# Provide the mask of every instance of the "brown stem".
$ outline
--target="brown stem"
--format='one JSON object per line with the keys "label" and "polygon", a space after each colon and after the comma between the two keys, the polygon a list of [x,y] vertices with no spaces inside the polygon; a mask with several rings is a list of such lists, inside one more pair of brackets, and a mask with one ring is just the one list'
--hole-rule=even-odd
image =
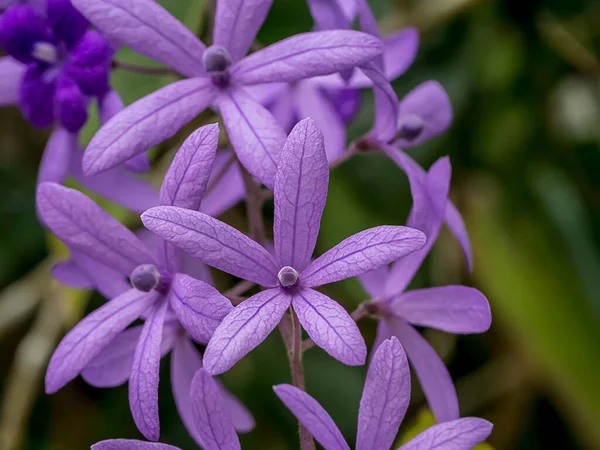
{"label": "brown stem", "polygon": [[241,167],[242,174],[246,190],[246,199],[248,219],[251,237],[257,242],[262,245],[265,239],[264,226],[262,214],[263,196],[260,188],[256,184],[251,174],[242,166]]}
{"label": "brown stem", "polygon": [[345,151],[333,161],[329,164],[331,170],[332,169],[338,167],[357,153],[358,153],[358,148],[355,144],[351,144],[347,150]]}
{"label": "brown stem", "polygon": [[167,68],[155,67],[142,66],[121,61],[116,59],[112,61],[112,68],[119,69],[135,73],[147,74],[152,75],[163,75],[178,76],[178,73],[172,70]]}

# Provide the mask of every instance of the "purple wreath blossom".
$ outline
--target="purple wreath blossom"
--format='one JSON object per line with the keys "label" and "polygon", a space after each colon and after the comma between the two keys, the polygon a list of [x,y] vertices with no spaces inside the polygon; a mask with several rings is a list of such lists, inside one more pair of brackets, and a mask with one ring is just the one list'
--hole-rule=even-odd
{"label": "purple wreath blossom", "polygon": [[[392,447],[399,427],[407,410],[410,398],[410,373],[406,355],[399,341],[394,337],[384,341],[376,351],[368,372],[359,408],[356,450],[388,450]],[[326,450],[349,450],[349,447],[333,420],[321,405],[307,393],[293,386],[284,384],[273,387],[275,393],[286,406]],[[397,450],[469,450],[486,439],[491,433],[493,425],[487,421],[479,418],[469,417],[435,425],[424,431]]]}
{"label": "purple wreath blossom", "polygon": [[371,228],[348,238],[312,262],[311,257],[314,250],[327,195],[329,171],[321,132],[311,119],[303,119],[291,132],[284,146],[275,181],[274,255],[257,243],[235,229],[205,214],[172,207],[153,208],[141,215],[144,225],[167,241],[205,263],[233,275],[256,283],[267,289],[244,301],[230,312],[216,330],[207,347],[204,358],[206,369],[214,375],[226,371],[245,355],[261,343],[280,321],[287,308],[292,306],[302,325],[314,342],[335,358],[348,365],[363,365],[366,355],[365,343],[355,323],[347,312],[337,302],[311,288],[352,277],[393,261],[422,247],[426,237],[419,231],[404,227],[386,226]]}
{"label": "purple wreath blossom", "polygon": [[[231,303],[209,284],[182,273],[183,264],[180,252],[164,241],[157,240],[153,250],[83,194],[53,183],[42,183],[37,190],[38,210],[45,224],[73,251],[73,262],[80,262],[82,255],[90,270],[86,275],[96,277],[93,284],[115,291],[116,297],[86,317],[64,337],[50,360],[46,375],[46,392],[54,393],[81,373],[94,384],[106,386],[118,384],[129,378],[129,400],[134,421],[146,439],[157,440],[159,436],[158,395],[158,375],[161,356],[168,352],[184,329],[196,341],[206,344],[219,323],[232,308]],[[160,194],[160,204],[199,209],[210,177],[218,141],[219,130],[216,124],[197,129],[182,145],[164,179]],[[179,392],[189,390],[188,373],[198,365],[188,358],[174,358],[174,388],[184,423],[189,426],[189,409]],[[138,317],[146,320],[142,327],[127,328]],[[109,268],[109,277],[102,279],[98,267]],[[128,276],[133,287],[123,291],[123,281]],[[104,286],[120,278],[120,283]],[[196,438],[200,432],[191,430]],[[133,355],[128,349],[134,348]]]}
{"label": "purple wreath blossom", "polygon": [[95,26],[113,40],[172,68],[188,78],[167,86],[135,102],[101,128],[89,145],[83,160],[84,172],[92,174],[110,168],[174,135],[179,129],[213,103],[221,114],[231,142],[242,164],[266,186],[273,188],[280,153],[286,138],[285,133],[272,114],[252,98],[245,87],[263,83],[292,82],[311,77],[339,72],[369,61],[383,51],[380,39],[350,30],[322,31],[296,35],[245,57],[270,8],[272,0],[219,0],[217,4],[212,46],[207,48],[186,28],[153,0],[75,0],[74,4]]}
{"label": "purple wreath blossom", "polygon": [[[406,225],[422,230],[427,236],[427,244],[420,250],[398,260],[389,267],[382,267],[358,277],[365,289],[373,298],[372,306],[380,318],[376,346],[383,340],[393,335],[398,337],[403,344],[433,412],[439,422],[451,421],[459,417],[458,401],[452,380],[443,362],[434,350],[412,325],[437,328],[447,332],[464,334],[485,332],[491,325],[490,307],[484,295],[476,289],[464,286],[447,286],[405,291],[407,287],[435,242],[442,224],[447,206],[451,167],[447,158],[442,158],[433,165],[430,170],[417,180],[413,179],[411,185],[414,203]],[[418,167],[414,161],[408,163]]]}

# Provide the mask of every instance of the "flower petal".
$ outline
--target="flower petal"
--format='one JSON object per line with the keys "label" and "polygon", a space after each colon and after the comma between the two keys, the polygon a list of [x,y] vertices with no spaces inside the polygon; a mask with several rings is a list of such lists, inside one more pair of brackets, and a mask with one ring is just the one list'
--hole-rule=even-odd
{"label": "flower petal", "polygon": [[155,441],[159,439],[160,431],[158,400],[158,393],[159,375],[163,329],[168,302],[161,299],[145,322],[134,354],[129,385],[129,401],[133,418],[139,430],[147,439]]}
{"label": "flower petal", "polygon": [[229,449],[233,450],[240,449],[240,444],[231,420],[229,413],[225,410],[219,386],[213,378],[205,369],[202,368],[197,371],[192,380],[190,392],[191,398],[193,416],[195,421],[198,433],[203,444],[202,447],[206,450],[212,450]]}
{"label": "flower petal", "polygon": [[91,360],[120,333],[154,303],[158,296],[157,292],[145,293],[131,289],[96,310],[87,316],[72,329],[62,340],[52,356],[46,373],[45,384],[47,393],[53,393],[57,391],[78,375],[87,364]]}
{"label": "flower petal", "polygon": [[422,432],[410,441],[397,450],[470,450],[478,444],[482,443],[491,434],[493,427],[491,423],[483,419],[469,417],[435,425]]}
{"label": "flower petal", "polygon": [[73,156],[78,152],[77,135],[68,131],[65,128],[59,127],[54,129],[47,143],[43,154],[38,173],[38,184],[45,182],[63,183],[69,173],[70,163]]}
{"label": "flower petal", "polygon": [[269,188],[273,187],[274,180],[280,153],[283,147],[286,138],[285,133],[272,114],[258,103],[242,89],[224,91],[219,97],[218,102],[219,110],[232,145],[240,161],[249,172],[256,177]]}
{"label": "flower petal", "polygon": [[422,232],[411,228],[398,226],[381,226],[368,229],[358,233],[344,240],[311,263],[300,275],[303,285],[310,287],[318,286],[353,277],[387,264],[422,248],[426,241],[425,236]]}
{"label": "flower petal", "polygon": [[241,84],[256,84],[272,82],[291,82],[311,77],[339,72],[362,64],[381,54],[383,49],[380,39],[352,30],[331,30],[299,34],[283,40],[252,54],[233,66],[231,71],[232,79]]}
{"label": "flower petal", "polygon": [[454,204],[449,201],[446,206],[445,221],[446,224],[460,245],[467,262],[467,268],[470,273],[473,269],[473,254],[471,245],[467,230],[463,219],[460,213]]}
{"label": "flower petal", "polygon": [[388,323],[393,333],[403,345],[412,367],[416,373],[433,414],[438,422],[444,422],[457,419],[459,415],[458,398],[451,377],[444,363],[435,351],[420,333],[402,319],[393,317]]}
{"label": "flower petal", "polygon": [[169,295],[170,304],[182,325],[190,334],[193,338],[201,343],[207,343],[222,320],[233,308],[230,301],[220,294],[218,290],[204,282],[183,274],[177,274],[174,278]]}
{"label": "flower petal", "polygon": [[[376,19],[372,12],[367,0],[356,0],[357,13],[361,30],[381,40],[381,35],[379,31]],[[374,63],[381,69],[383,69],[383,55],[379,55],[374,59]]]}
{"label": "flower petal", "polygon": [[213,100],[216,94],[216,89],[209,78],[193,78],[187,80],[177,81],[137,101],[116,115],[99,130],[91,141],[85,153],[83,161],[83,169],[86,174],[93,174],[115,166],[173,136],[183,126],[205,109]]}
{"label": "flower petal", "polygon": [[245,300],[231,311],[217,328],[205,351],[204,362],[206,368],[212,375],[217,375],[230,369],[233,365],[261,343],[279,323],[291,301],[290,296],[277,288],[263,291]]}
{"label": "flower petal", "polygon": [[92,445],[91,450],[182,450],[178,448],[166,444],[125,439],[115,439],[111,440],[106,440]]}
{"label": "flower petal", "polygon": [[[326,30],[349,29],[351,24],[347,17],[345,15],[339,2],[330,0],[306,0],[317,29],[322,30]],[[352,2],[341,2],[344,3],[354,3]]]}
{"label": "flower petal", "polygon": [[87,111],[87,100],[80,88],[72,79],[66,76],[63,76],[58,79],[55,95],[55,105],[57,118],[58,122],[70,132],[75,133],[79,131],[84,125],[88,118]]}
{"label": "flower petal", "polygon": [[[89,30],[77,44],[71,53],[69,60],[64,69],[68,77],[76,81],[83,92],[88,95],[99,96],[104,95],[109,89],[109,77],[113,52],[110,46],[100,34],[95,30]],[[70,0],[59,0],[68,2]]]}
{"label": "flower petal", "polygon": [[266,17],[272,4],[273,0],[220,0],[216,6],[216,12],[213,35],[213,44],[220,45],[226,48],[229,52],[234,63],[243,58],[247,53]]}
{"label": "flower petal", "polygon": [[125,274],[129,275],[134,268],[141,264],[155,263],[154,256],[134,234],[102,209],[83,193],[52,183],[42,183],[37,189],[37,208],[44,222],[56,236],[68,245]]}
{"label": "flower petal", "polygon": [[176,206],[194,210],[198,210],[210,176],[217,149],[219,136],[219,128],[217,123],[198,128],[186,139],[176,154],[163,180],[160,195],[160,204]]}
{"label": "flower petal", "polygon": [[45,128],[50,126],[54,121],[55,116],[54,107],[54,98],[56,90],[56,80],[45,77],[44,67],[36,64],[29,64],[21,80],[19,91],[19,107],[22,113],[29,122],[36,128]]}
{"label": "flower petal", "polygon": [[329,171],[322,133],[313,120],[308,118],[298,123],[289,135],[282,152],[275,180],[274,199],[275,204],[274,223],[274,245],[279,264],[283,266],[291,266],[299,272],[308,265],[315,247],[319,231],[322,213],[326,203],[329,175]]}
{"label": "flower petal", "polygon": [[215,379],[219,385],[223,404],[230,416],[235,430],[239,433],[246,433],[252,431],[255,426],[255,421],[251,414],[243,403],[228,391]]}
{"label": "flower petal", "polygon": [[406,355],[400,343],[396,338],[392,338],[383,342],[376,351],[369,368],[360,404],[358,423],[357,441],[356,450],[387,449],[391,447],[404,417],[410,401],[410,372]]}
{"label": "flower petal", "polygon": [[284,384],[272,387],[279,398],[296,417],[300,423],[304,425],[314,437],[326,450],[351,450],[333,420],[321,405],[307,393],[293,386]]}
{"label": "flower petal", "polygon": [[387,265],[385,265],[378,268],[364,273],[358,276],[359,281],[367,293],[374,299],[379,297],[383,295],[386,282],[389,275],[389,269]]}
{"label": "flower petal", "polygon": [[72,0],[74,6],[88,18],[96,28],[112,41],[120,43],[149,58],[165,64],[183,75],[190,77],[203,73],[202,55],[205,49],[204,44],[190,31],[159,4],[152,0]]}
{"label": "flower petal", "polygon": [[364,365],[367,351],[364,340],[354,320],[341,305],[323,294],[311,289],[302,289],[293,295],[292,305],[302,326],[316,345],[322,348],[333,357],[345,364],[355,366]]}
{"label": "flower petal", "polygon": [[0,84],[0,106],[4,106],[16,104],[18,102],[19,94],[19,88],[21,81],[26,69],[26,66],[9,56],[0,57],[0,77],[3,81]]}
{"label": "flower petal", "polygon": [[398,99],[391,85],[381,70],[375,63],[371,61],[361,66],[361,70],[372,80],[375,106],[375,116],[373,128],[373,132],[377,140],[384,142],[388,142],[393,139],[396,133],[398,122],[399,110]]}
{"label": "flower petal", "polygon": [[9,55],[21,62],[26,63],[34,61],[33,55],[34,45],[39,42],[51,43],[53,39],[51,30],[44,19],[35,9],[28,5],[13,5],[0,15],[0,47]]}
{"label": "flower petal", "polygon": [[227,149],[217,153],[213,167],[213,171],[208,183],[208,188],[202,200],[200,210],[206,214],[213,217],[217,217],[241,201],[245,196],[245,185],[241,173],[239,164],[234,160],[235,156],[231,150]]}
{"label": "flower petal", "polygon": [[47,21],[52,28],[55,38],[67,44],[68,48],[71,48],[78,43],[89,27],[89,23],[86,18],[81,15],[81,13],[74,8],[70,0],[47,0],[46,11]]}
{"label": "flower petal", "polygon": [[415,60],[417,53],[420,39],[418,29],[413,27],[409,27],[387,36],[383,39],[384,49],[384,61],[385,75],[388,80],[395,80],[406,72]]}
{"label": "flower petal", "polygon": [[277,285],[277,267],[271,255],[261,246],[234,228],[205,214],[180,208],[164,206],[149,209],[142,216],[142,221],[147,228],[168,242],[188,253],[203,262],[220,270],[267,287],[273,287]]}
{"label": "flower petal", "polygon": [[93,284],[98,291],[107,299],[111,299],[123,293],[131,288],[127,280],[125,275],[112,268],[97,261],[84,253],[69,248],[72,260],[76,265],[86,276]]}
{"label": "flower petal", "polygon": [[85,274],[72,260],[66,260],[55,264],[52,268],[52,276],[61,283],[68,286],[76,288],[89,290],[94,289],[94,284]]}

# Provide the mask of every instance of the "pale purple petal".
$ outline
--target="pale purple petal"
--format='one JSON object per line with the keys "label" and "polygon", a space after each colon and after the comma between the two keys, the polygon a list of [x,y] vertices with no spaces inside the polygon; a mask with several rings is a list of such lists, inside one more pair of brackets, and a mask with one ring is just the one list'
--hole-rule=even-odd
{"label": "pale purple petal", "polygon": [[106,123],[114,116],[125,108],[124,104],[121,98],[117,92],[113,90],[109,90],[108,92],[101,97],[98,101],[98,108],[99,112],[100,124],[103,125]]}
{"label": "pale purple petal", "polygon": [[113,42],[126,46],[149,58],[160,62],[174,69],[183,75],[190,77],[203,73],[202,55],[205,49],[204,44],[191,32],[175,18],[168,13],[159,3],[152,0],[72,0],[73,4],[93,25]]}
{"label": "pale purple petal", "polygon": [[100,442],[92,445],[91,450],[182,450],[170,445],[159,443],[141,441],[124,439],[114,439]]}
{"label": "pale purple petal", "polygon": [[63,183],[68,174],[72,155],[78,152],[77,135],[68,131],[61,127],[57,127],[52,133],[47,143],[43,154],[38,173],[38,184],[45,182]]}
{"label": "pale purple petal", "polygon": [[373,128],[373,133],[378,140],[384,142],[388,142],[394,138],[398,125],[399,109],[397,97],[393,89],[380,68],[373,62],[368,62],[360,67],[363,72],[372,80],[375,108],[375,116]]}
{"label": "pale purple petal", "polygon": [[422,119],[424,127],[422,132],[414,139],[401,138],[395,141],[395,145],[404,148],[417,146],[428,140],[438,136],[446,131],[451,126],[453,113],[451,104],[448,95],[442,86],[437,81],[427,81],[418,86],[411,91],[400,101],[399,110],[399,122],[401,123],[404,117],[411,115],[416,116]]}
{"label": "pale purple petal", "polygon": [[82,252],[69,248],[72,260],[93,284],[95,287],[105,298],[110,299],[119,295],[130,289],[131,287],[126,278],[127,274],[122,273],[106,265],[100,263],[93,258]]}
{"label": "pale purple petal", "polygon": [[[367,0],[355,0],[356,2],[358,18],[359,18],[360,29],[376,38],[381,39],[381,35],[378,28],[377,22],[372,12]],[[381,69],[383,69],[383,55],[378,55],[374,60],[375,64]]]}
{"label": "pale purple petal", "polygon": [[302,326],[316,345],[322,348],[330,355],[345,364],[355,366],[364,364],[367,352],[364,340],[354,320],[340,304],[323,294],[311,289],[301,289],[293,294],[292,305]]}
{"label": "pale purple petal", "polygon": [[461,247],[467,262],[467,267],[470,273],[473,268],[473,254],[471,245],[467,230],[463,219],[460,213],[456,207],[452,202],[448,202],[445,215],[445,223],[458,241]]}
{"label": "pale purple petal", "polygon": [[487,439],[487,437],[491,434],[493,427],[491,423],[483,419],[469,417],[435,425],[422,432],[410,441],[397,450],[470,450]]}
{"label": "pale purple petal", "polygon": [[155,263],[154,256],[134,234],[111,216],[83,193],[52,183],[43,183],[37,189],[37,208],[46,226],[60,239],[69,246],[94,258],[98,261],[128,276],[134,268],[141,264]]}
{"label": "pale purple petal", "polygon": [[386,282],[389,275],[389,269],[387,265],[385,265],[378,268],[364,273],[358,276],[359,281],[367,293],[373,298],[377,298],[383,295]]}
{"label": "pale purple petal", "polygon": [[65,260],[67,261],[62,261],[56,264],[52,267],[52,276],[64,285],[76,288],[85,289],[89,290],[94,288],[94,284],[78,266],[71,260]]}
{"label": "pale purple petal", "polygon": [[287,83],[266,83],[264,84],[259,84],[246,86],[246,91],[257,101],[263,106],[267,106],[272,103],[278,98],[286,95],[290,90],[290,85]]}
{"label": "pale purple petal", "polygon": [[158,390],[162,340],[164,321],[168,305],[168,301],[162,300],[154,306],[153,311],[144,323],[137,347],[134,355],[129,383],[129,402],[133,418],[139,430],[147,439],[155,441],[159,439],[160,431],[158,404]]}
{"label": "pale purple petal", "polygon": [[298,82],[297,86],[287,85],[289,87],[278,96],[274,98],[272,102],[268,104],[268,109],[276,119],[278,123],[282,126],[286,133],[289,133],[296,123],[297,123],[299,115],[298,110],[298,99],[297,95],[299,91],[298,88],[300,84],[305,82],[305,80]]}
{"label": "pale purple petal", "polygon": [[230,301],[220,294],[218,290],[206,283],[183,274],[177,274],[174,278],[169,295],[170,304],[182,325],[196,341],[203,343],[207,343],[222,320],[233,308]]}
{"label": "pale purple petal", "polygon": [[226,90],[219,97],[218,102],[219,110],[232,145],[240,161],[248,171],[268,187],[272,189],[279,160],[279,156],[284,144],[286,136],[284,131],[270,112],[263,107],[242,89]]}
{"label": "pale purple petal", "polygon": [[388,80],[394,80],[404,74],[413,63],[417,54],[419,43],[419,32],[417,28],[410,27],[383,38],[384,52],[383,56],[384,60],[385,75]]}
{"label": "pale purple petal", "polygon": [[233,63],[243,58],[247,53],[266,17],[272,4],[273,0],[218,0],[216,7],[216,11],[213,35],[213,45],[220,45],[229,50]]}
{"label": "pale purple petal", "polygon": [[19,97],[19,88],[22,77],[25,71],[26,66],[18,61],[9,56],[0,57],[0,78],[2,81],[0,84],[0,106],[4,106],[17,104]]}
{"label": "pale purple petal", "polygon": [[481,333],[487,331],[491,324],[491,315],[489,303],[483,294],[476,289],[465,286],[443,286],[409,291],[402,294],[393,300],[390,306],[396,314],[414,325],[436,328],[447,332],[464,334],[473,333]]}
{"label": "pale purple petal", "polygon": [[162,185],[160,195],[160,204],[176,206],[189,209],[198,210],[210,176],[217,149],[219,136],[219,124],[212,124],[198,128],[186,139],[178,151],[165,176]]}
{"label": "pale purple petal", "polygon": [[145,310],[151,306],[158,297],[157,292],[145,293],[132,289],[107,303],[87,316],[68,333],[59,344],[51,359],[46,373],[45,384],[47,393],[53,393],[57,391],[77,376],[86,365],[107,345],[132,322],[138,318]]}
{"label": "pale purple petal", "polygon": [[284,384],[272,387],[279,398],[296,417],[300,423],[304,425],[314,437],[326,450],[351,450],[333,420],[321,405],[307,393],[293,386]]}
{"label": "pale purple petal", "polygon": [[294,94],[299,118],[309,117],[314,121],[323,134],[327,156],[327,160],[330,162],[334,160],[344,152],[346,144],[346,128],[340,115],[335,109],[330,101],[321,92],[316,84],[308,82],[299,82],[296,87]]}
{"label": "pale purple petal", "polygon": [[362,231],[344,240],[311,263],[300,275],[303,285],[310,287],[318,286],[356,276],[389,263],[422,248],[426,241],[425,236],[422,232],[411,228],[398,226],[381,226]]}
{"label": "pale purple petal", "polygon": [[272,256],[261,246],[234,228],[203,213],[175,207],[156,207],[145,212],[142,216],[142,221],[147,228],[170,243],[209,265],[236,276],[256,283],[266,287],[273,287],[277,285],[277,273],[278,269]]}
{"label": "pale purple petal", "polygon": [[255,421],[252,415],[243,403],[233,395],[215,379],[219,385],[224,408],[230,415],[235,430],[239,433],[246,433],[252,431],[255,426]]}
{"label": "pale purple petal", "polygon": [[[217,153],[213,167],[213,172],[208,184],[209,187],[202,200],[200,210],[210,216],[217,217],[237,204],[245,197],[245,187],[239,164],[234,159],[230,164],[229,160],[235,157],[231,150],[225,150]],[[219,180],[216,179],[223,169],[225,171]],[[225,169],[226,163],[230,166]]]}
{"label": "pale purple petal", "polygon": [[459,415],[458,398],[451,377],[444,363],[435,351],[420,333],[402,319],[393,317],[388,325],[403,345],[412,367],[418,378],[431,410],[439,423],[457,419]]}
{"label": "pale purple petal", "polygon": [[406,355],[400,343],[396,338],[392,338],[383,342],[376,351],[369,368],[360,404],[358,426],[356,450],[387,449],[391,447],[404,417],[410,401],[410,372]]}
{"label": "pale purple petal", "polygon": [[178,81],[164,87],[130,105],[111,119],[97,132],[86,150],[83,160],[83,169],[86,174],[93,174],[117,165],[173,136],[182,126],[186,124],[211,104],[218,92],[210,79],[202,77]]}
{"label": "pale purple petal", "polygon": [[312,119],[308,118],[298,123],[289,135],[282,152],[275,180],[274,199],[275,204],[274,221],[274,242],[276,255],[281,266],[291,266],[299,272],[305,268],[311,259],[319,232],[321,217],[326,201],[329,176],[329,171],[322,133]]}
{"label": "pale purple petal", "polygon": [[320,30],[327,30],[346,29],[350,28],[351,23],[345,15],[340,4],[334,0],[307,0],[310,11],[317,28]]}
{"label": "pale purple petal", "polygon": [[271,332],[277,326],[291,302],[290,296],[278,288],[263,291],[245,300],[231,311],[217,328],[205,351],[204,358],[204,363],[207,370],[214,375],[225,372],[248,353],[259,345]]}
{"label": "pale purple petal", "polygon": [[233,66],[231,71],[232,79],[242,84],[258,84],[272,82],[291,82],[311,77],[339,72],[362,64],[381,54],[383,49],[380,39],[352,30],[332,30],[300,34],[288,38],[254,53]]}
{"label": "pale purple petal", "polygon": [[203,444],[202,447],[206,450],[219,450],[223,449],[232,450],[241,449],[240,444],[229,414],[224,407],[219,386],[213,378],[205,369],[202,368],[197,371],[192,380],[190,392],[191,398],[193,416],[196,424],[197,430]]}
{"label": "pale purple petal", "polygon": [[376,336],[373,344],[371,353],[370,357],[371,361],[374,356],[375,352],[384,341],[393,337],[394,333],[389,324],[384,320],[379,320],[377,325]]}

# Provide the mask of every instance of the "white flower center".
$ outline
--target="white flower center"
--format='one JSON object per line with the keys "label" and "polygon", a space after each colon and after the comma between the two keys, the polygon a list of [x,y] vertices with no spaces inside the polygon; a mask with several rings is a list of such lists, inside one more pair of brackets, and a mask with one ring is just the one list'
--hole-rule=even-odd
{"label": "white flower center", "polygon": [[278,275],[278,279],[282,287],[287,287],[292,286],[296,284],[298,280],[299,276],[297,271],[293,268],[289,266],[285,266],[279,271]]}
{"label": "white flower center", "polygon": [[161,278],[160,274],[155,266],[151,264],[143,264],[136,267],[131,273],[130,278],[131,283],[134,288],[143,292],[149,292],[158,287]]}

